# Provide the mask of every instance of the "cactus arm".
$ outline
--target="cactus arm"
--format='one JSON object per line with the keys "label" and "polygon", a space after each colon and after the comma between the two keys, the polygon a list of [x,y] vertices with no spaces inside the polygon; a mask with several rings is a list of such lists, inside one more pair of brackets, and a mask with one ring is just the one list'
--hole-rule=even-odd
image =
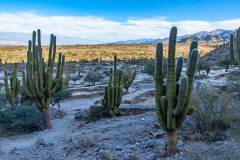
{"label": "cactus arm", "polygon": [[176,82],[178,82],[180,78],[182,70],[183,62],[183,58],[181,57],[180,56],[177,60],[176,73]]}
{"label": "cactus arm", "polygon": [[238,65],[240,71],[240,27],[237,32],[237,45],[238,59]]}
{"label": "cactus arm", "polygon": [[114,73],[113,79],[113,81],[114,85],[113,83],[114,87],[116,84],[116,80],[117,74],[116,76],[117,72],[117,57],[118,56],[114,55],[114,66],[113,75]]}
{"label": "cactus arm", "polygon": [[156,79],[155,92],[156,97],[155,100],[156,112],[159,124],[165,129],[166,129],[166,119],[164,118],[164,114],[161,105],[161,98],[163,94],[163,67],[162,69],[163,63],[163,45],[162,43],[158,43],[156,49],[156,54],[155,69]]}
{"label": "cactus arm", "polygon": [[[193,41],[190,46],[190,52],[189,53],[191,53],[193,51],[191,50],[198,49],[198,43],[195,41]],[[190,54],[189,54],[189,58],[190,58]]]}
{"label": "cactus arm", "polygon": [[15,63],[15,66],[10,77],[9,79],[8,77],[8,75],[7,71],[4,71],[4,82],[5,94],[7,99],[10,103],[12,107],[15,105],[16,98],[18,95],[20,91],[20,80],[18,80],[17,75],[17,67]]}
{"label": "cactus arm", "polygon": [[185,101],[186,101],[188,86],[188,80],[187,76],[183,76],[185,77],[182,77],[181,81],[181,85],[180,86],[178,98],[176,107],[173,112],[174,115],[177,116],[181,114],[183,110]]}
{"label": "cactus arm", "polygon": [[178,116],[176,122],[177,120],[177,122],[176,126],[179,127],[180,127],[180,126],[184,120],[187,114],[189,109],[189,105],[191,97],[193,87],[193,83],[195,71],[197,64],[198,55],[198,51],[199,50],[195,49],[193,50],[192,51],[190,56],[190,60],[187,72],[188,82],[188,87],[186,101],[184,105],[184,108],[181,115]]}
{"label": "cactus arm", "polygon": [[167,114],[167,97],[166,96],[162,96],[161,99],[161,107],[163,115],[163,117],[165,121],[166,124]]}
{"label": "cactus arm", "polygon": [[229,48],[230,46],[230,52],[231,60],[234,61],[234,52],[233,45],[234,37],[232,33],[230,36]]}
{"label": "cactus arm", "polygon": [[9,99],[10,97],[10,92],[9,87],[8,78],[7,71],[4,71],[4,85],[6,97]]}
{"label": "cactus arm", "polygon": [[176,79],[175,60],[175,56],[176,44],[177,28],[175,27],[173,27],[170,32],[169,44],[168,59],[168,65],[167,84],[167,91],[166,95],[168,100],[167,113],[167,126],[168,130],[175,130],[175,118],[173,115],[173,111],[175,103],[176,93]]}

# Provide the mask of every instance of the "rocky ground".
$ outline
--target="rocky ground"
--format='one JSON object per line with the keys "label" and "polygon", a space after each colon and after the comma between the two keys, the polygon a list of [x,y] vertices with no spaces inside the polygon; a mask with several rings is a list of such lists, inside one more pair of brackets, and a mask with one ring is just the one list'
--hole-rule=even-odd
{"label": "rocky ground", "polygon": [[[13,136],[5,138],[0,138],[0,159],[5,160],[27,160],[31,159],[48,160],[68,160],[76,159],[83,160],[105,159],[109,160],[113,159],[120,160],[151,160],[160,159],[160,151],[164,149],[165,145],[165,133],[158,125],[154,111],[149,110],[137,115],[122,116],[113,118],[105,118],[95,122],[87,123],[83,121],[74,120],[74,114],[82,110],[87,109],[97,101],[101,99],[102,95],[95,95],[90,98],[86,98],[82,97],[77,99],[66,100],[61,103],[61,110],[66,113],[63,117],[53,118],[53,129],[36,132],[30,134]],[[191,140],[185,137],[191,137],[193,133],[190,126],[185,123],[186,129],[180,131],[180,137],[178,145],[179,153],[172,157],[162,159],[174,159],[178,160],[187,159],[191,160],[200,159],[214,159],[218,160],[225,159],[231,159],[236,160],[240,158],[240,142],[236,140],[233,136],[229,136],[224,140],[209,143],[200,141]],[[154,82],[141,82],[141,78],[138,77],[129,92],[130,94],[125,94],[123,98],[123,103],[121,108],[149,108],[154,109]],[[210,76],[204,80],[200,79],[196,82],[217,84],[216,82],[226,82],[225,76],[218,76],[224,74],[224,70],[212,72]],[[81,92],[78,89],[78,97]],[[86,90],[81,91],[85,94]]]}

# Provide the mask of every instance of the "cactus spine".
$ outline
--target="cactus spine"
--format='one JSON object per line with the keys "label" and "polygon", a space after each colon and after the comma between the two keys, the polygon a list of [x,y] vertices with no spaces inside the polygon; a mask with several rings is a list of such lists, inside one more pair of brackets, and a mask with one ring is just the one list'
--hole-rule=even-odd
{"label": "cactus spine", "polygon": [[128,66],[127,67],[127,68],[124,74],[123,79],[123,86],[125,89],[127,93],[130,86],[131,86],[136,76],[136,68],[132,69]]}
{"label": "cactus spine", "polygon": [[122,99],[123,89],[122,91],[123,79],[123,71],[117,69],[117,57],[115,54],[114,59],[114,63],[113,76],[112,73],[110,75],[108,84],[105,88],[105,92],[104,97],[102,101],[102,104],[105,109],[107,114],[110,116],[115,116],[117,115],[119,111],[119,107],[121,103]]}
{"label": "cactus spine", "polygon": [[[62,88],[64,82],[63,77],[63,70],[64,66],[65,56],[60,53],[58,58],[57,71],[56,75],[53,79],[54,63],[55,63],[56,49],[56,37],[52,33],[50,40],[50,44],[48,57],[48,61],[45,65],[42,55],[41,38],[41,32],[39,29],[37,32],[37,38],[36,37],[36,33],[34,30],[33,34],[32,41],[29,41],[28,51],[27,53],[26,76],[24,72],[22,79],[23,79],[23,84],[25,92],[34,102],[38,108],[42,113],[46,128],[48,129],[52,127],[50,118],[48,110],[51,100],[51,95],[58,91]],[[37,39],[37,43],[36,40]]]}
{"label": "cactus spine", "polygon": [[229,48],[230,46],[230,56],[232,61],[234,62],[234,50],[233,45],[234,47],[233,43],[234,39],[234,35],[232,33],[230,36]]}
{"label": "cactus spine", "polygon": [[[183,62],[181,58],[177,60],[177,66],[175,67],[176,38],[177,34],[177,27],[172,27],[170,34],[169,42],[168,59],[168,68],[166,84],[164,83],[163,74],[163,44],[161,43],[157,44],[156,53],[156,62],[155,66],[156,72],[156,110],[158,121],[164,130],[166,130],[168,136],[167,141],[166,150],[166,154],[174,154],[178,148],[176,148],[177,142],[177,130],[181,125],[188,113],[191,113],[194,109],[189,107],[189,104],[193,86],[193,81],[198,58],[197,43],[195,42],[191,43],[190,52],[187,70],[187,74],[180,79],[181,71],[182,71],[182,66]],[[178,82],[179,78],[181,82]]]}
{"label": "cactus spine", "polygon": [[16,106],[16,98],[20,92],[20,86],[21,82],[20,81],[17,77],[17,68],[15,63],[15,67],[13,71],[12,70],[12,75],[9,80],[8,78],[8,74],[7,71],[4,71],[4,81],[5,93],[7,100],[11,103],[9,104],[13,107],[15,104]]}

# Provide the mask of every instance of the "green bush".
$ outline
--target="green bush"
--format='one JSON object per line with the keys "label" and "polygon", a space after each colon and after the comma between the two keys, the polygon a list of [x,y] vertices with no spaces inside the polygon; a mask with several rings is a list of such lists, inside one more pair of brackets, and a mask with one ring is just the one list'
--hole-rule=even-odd
{"label": "green bush", "polygon": [[215,88],[208,85],[204,85],[194,90],[192,97],[191,105],[195,107],[196,111],[193,115],[193,119],[196,124],[197,131],[198,130],[203,135],[208,137],[204,138],[209,141],[213,141],[217,139],[217,137],[230,127],[232,121],[231,110],[231,101],[229,101],[230,97],[228,96],[230,95],[225,92],[221,92],[221,94],[216,93],[219,92]]}
{"label": "green bush", "polygon": [[227,72],[229,68],[230,65],[234,64],[232,60],[231,60],[229,56],[227,56],[224,58],[219,60],[217,64],[220,66],[225,67],[225,72]]}
{"label": "green bush", "polygon": [[229,80],[235,81],[240,80],[240,72],[238,71],[235,71],[228,73],[227,78]]}
{"label": "green bush", "polygon": [[60,107],[60,101],[66,99],[70,98],[72,95],[72,91],[69,90],[65,88],[63,88],[57,92],[55,92],[52,96],[51,104],[53,108],[56,104],[57,105],[59,109]]}
{"label": "green bush", "polygon": [[6,127],[4,129],[15,132],[31,132],[35,131],[42,130],[44,129],[44,125],[42,117],[42,115],[39,111],[35,106],[18,106],[20,107],[11,108],[10,110],[10,108],[0,112],[0,123],[5,124],[2,126]]}
{"label": "green bush", "polygon": [[[150,75],[155,78],[155,59],[151,60],[148,60],[146,64],[145,63],[144,68],[142,72],[143,73],[145,73]],[[163,75],[165,78],[167,71],[167,61],[165,58],[163,61]]]}
{"label": "green bush", "polygon": [[208,75],[209,71],[210,73],[211,67],[211,66],[209,62],[203,60],[199,60],[197,66],[198,73],[200,74],[201,70],[205,70],[207,75]]}
{"label": "green bush", "polygon": [[101,75],[99,72],[92,70],[93,71],[89,71],[86,76],[85,75],[84,81],[89,83],[90,84],[95,85],[95,83],[101,81],[99,80],[103,79],[102,73]]}

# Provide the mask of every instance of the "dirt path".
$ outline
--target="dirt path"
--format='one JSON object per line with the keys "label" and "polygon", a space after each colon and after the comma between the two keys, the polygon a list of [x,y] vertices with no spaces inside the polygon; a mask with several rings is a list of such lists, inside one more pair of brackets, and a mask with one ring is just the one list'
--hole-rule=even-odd
{"label": "dirt path", "polygon": [[63,137],[67,134],[69,134],[70,130],[69,130],[75,122],[74,117],[74,113],[75,113],[77,109],[84,109],[88,108],[92,105],[93,105],[95,101],[100,98],[94,98],[92,99],[86,99],[66,101],[62,103],[61,104],[61,108],[66,114],[63,119],[56,119],[52,120],[53,128],[49,130],[46,130],[25,135],[18,136],[14,136],[9,138],[1,138],[0,140],[0,144],[8,144],[6,145],[1,145],[1,151],[6,152],[10,152],[10,151],[15,149],[15,148],[19,149],[26,148],[33,145],[39,139],[44,139],[45,141],[52,142],[59,138]]}

